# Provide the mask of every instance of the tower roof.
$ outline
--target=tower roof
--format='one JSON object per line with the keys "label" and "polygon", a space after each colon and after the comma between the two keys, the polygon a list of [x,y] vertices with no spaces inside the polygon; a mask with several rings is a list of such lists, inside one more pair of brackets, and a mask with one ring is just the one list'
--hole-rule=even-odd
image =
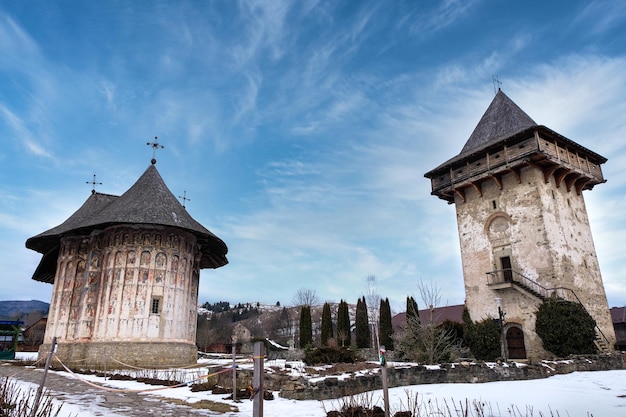
{"label": "tower roof", "polygon": [[480,120],[459,154],[423,175],[431,180],[432,193],[452,204],[457,194],[464,201],[464,188],[469,187],[480,190],[480,183],[488,179],[499,181],[501,176],[513,171],[519,175],[519,168],[526,166],[538,167],[543,171],[546,182],[550,176],[554,176],[557,186],[565,180],[568,191],[573,187],[578,194],[584,189],[591,189],[597,184],[605,182],[600,165],[606,162],[606,158],[542,125],[538,125],[528,115],[499,89],[496,95]]}
{"label": "tower roof", "polygon": [[535,122],[505,94],[499,89],[496,95],[480,120],[461,151],[460,155],[470,153],[512,136],[525,130],[537,126]]}
{"label": "tower roof", "polygon": [[93,192],[83,205],[63,223],[27,240],[26,247],[45,255],[58,250],[61,237],[73,234],[88,234],[95,230],[115,225],[134,224],[162,226],[169,226],[185,230],[195,235],[201,248],[202,256],[199,268],[217,268],[228,264],[226,256],[228,249],[223,241],[192,218],[167,187],[155,166],[151,164],[136,183],[121,196],[117,196]]}

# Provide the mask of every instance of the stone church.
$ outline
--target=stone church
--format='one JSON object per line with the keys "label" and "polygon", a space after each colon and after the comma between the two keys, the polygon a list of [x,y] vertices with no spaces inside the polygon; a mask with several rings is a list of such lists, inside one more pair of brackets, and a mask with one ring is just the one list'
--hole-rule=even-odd
{"label": "stone church", "polygon": [[459,154],[424,175],[431,180],[432,194],[455,206],[456,210],[466,297],[466,305],[474,322],[498,315],[497,301],[505,315],[504,328],[508,357],[513,359],[545,357],[546,353],[535,331],[535,313],[542,302],[552,295],[571,301],[581,303],[597,323],[597,345],[610,349],[615,345],[615,336],[582,192],[605,182],[601,168],[605,158],[550,129],[536,123],[499,89],[493,100]]}
{"label": "stone church", "polygon": [[57,356],[68,366],[95,368],[155,367],[184,366],[197,361],[196,334],[198,286],[200,270],[206,268],[218,268],[227,264],[227,246],[223,241],[192,218],[166,186],[152,159],[152,163],[132,187],[119,197],[93,191],[82,206],[63,223],[27,240],[26,247],[43,254],[32,279],[54,285],[44,342],[40,350],[40,357],[48,352],[53,339],[57,339]]}

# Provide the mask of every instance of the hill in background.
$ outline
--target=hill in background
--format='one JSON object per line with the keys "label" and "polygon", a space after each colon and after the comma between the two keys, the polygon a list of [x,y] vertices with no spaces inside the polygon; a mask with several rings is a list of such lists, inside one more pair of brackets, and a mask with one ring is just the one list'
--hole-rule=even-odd
{"label": "hill in background", "polygon": [[36,300],[24,301],[8,300],[10,301],[0,301],[0,319],[9,320],[24,320],[30,313],[38,313],[42,316],[46,316],[49,310],[50,304],[48,303]]}

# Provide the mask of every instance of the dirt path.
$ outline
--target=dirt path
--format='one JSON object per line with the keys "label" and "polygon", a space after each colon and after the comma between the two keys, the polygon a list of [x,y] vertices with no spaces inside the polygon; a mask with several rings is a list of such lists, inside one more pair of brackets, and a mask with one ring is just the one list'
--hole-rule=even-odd
{"label": "dirt path", "polygon": [[[197,410],[185,405],[174,404],[161,397],[131,392],[121,393],[104,391],[90,386],[79,380],[61,375],[54,372],[49,372],[46,378],[45,388],[50,391],[50,395],[63,403],[75,404],[97,416],[160,417],[193,417],[215,414],[207,410]],[[9,377],[13,379],[32,383],[38,386],[41,382],[43,377],[43,370],[20,366],[16,366],[5,363],[0,363],[0,378]]]}

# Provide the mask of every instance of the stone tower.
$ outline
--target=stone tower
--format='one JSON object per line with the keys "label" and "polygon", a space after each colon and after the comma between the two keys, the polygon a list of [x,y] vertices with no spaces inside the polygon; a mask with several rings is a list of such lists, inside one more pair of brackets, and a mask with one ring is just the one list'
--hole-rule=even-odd
{"label": "stone tower", "polygon": [[488,316],[498,317],[496,298],[500,300],[505,315],[505,332],[509,358],[541,357],[546,354],[535,331],[535,312],[546,298],[554,295],[582,304],[597,323],[598,344],[610,349],[616,341],[582,192],[604,182],[601,167],[605,158],[542,125],[538,125],[507,96],[500,89],[459,154],[424,175],[431,180],[432,194],[456,206],[467,307],[473,320],[478,321]]}
{"label": "stone tower", "polygon": [[49,351],[53,338],[58,338],[57,356],[68,366],[96,368],[179,366],[195,363],[198,357],[195,342],[199,277],[200,269],[221,267],[227,264],[227,247],[224,242],[192,218],[169,190],[157,170],[154,161],[130,189],[121,196],[103,194],[93,191],[84,204],[62,224],[27,240],[26,247],[44,254],[32,279],[54,284],[44,343],[40,350],[40,356]]}

